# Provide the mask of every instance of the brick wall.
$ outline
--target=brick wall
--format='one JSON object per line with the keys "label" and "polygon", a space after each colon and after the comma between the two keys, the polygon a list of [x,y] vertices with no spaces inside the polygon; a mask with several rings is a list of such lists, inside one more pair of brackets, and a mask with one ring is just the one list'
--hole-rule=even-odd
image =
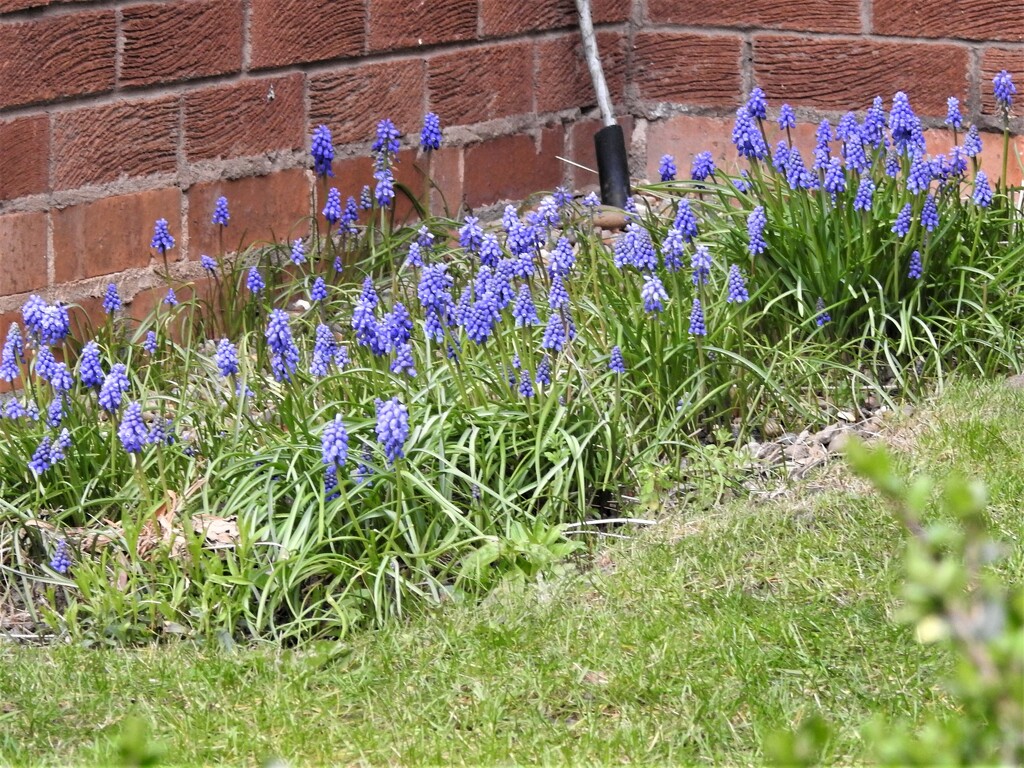
{"label": "brick wall", "polygon": [[[369,177],[368,146],[376,120],[388,115],[409,135],[399,177],[418,185],[414,141],[425,111],[440,113],[447,146],[432,157],[429,169],[451,202],[478,208],[560,184],[591,185],[597,177],[558,158],[593,166],[594,99],[580,51],[573,0],[158,0],[147,2],[68,0],[0,0],[0,333],[31,291],[95,308],[108,281],[118,282],[124,295],[147,296],[158,283],[149,243],[155,218],[166,218],[177,241],[175,269],[180,276],[198,276],[198,258],[217,244],[209,221],[215,198],[224,193],[231,203],[231,245],[301,234],[310,209],[309,133],[320,122],[331,125],[339,152],[335,181],[345,195],[356,194]],[[995,130],[990,77],[1005,67],[1024,85],[1024,2],[1010,0],[595,0],[595,17],[611,91],[629,136],[635,175],[652,173],[662,152],[673,152],[684,169],[694,152],[710,148],[724,165],[733,157],[728,139],[735,107],[755,83],[766,89],[773,106],[789,100],[802,118],[832,117],[902,88],[931,126],[940,126],[947,95],[960,96],[971,119]]]}

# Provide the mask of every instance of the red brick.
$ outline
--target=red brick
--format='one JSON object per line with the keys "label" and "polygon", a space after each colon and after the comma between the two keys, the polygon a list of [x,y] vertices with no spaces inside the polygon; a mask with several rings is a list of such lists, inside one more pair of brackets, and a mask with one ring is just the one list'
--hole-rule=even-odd
{"label": "red brick", "polygon": [[27,195],[46,192],[48,188],[49,144],[49,121],[45,114],[0,122],[0,201]]}
{"label": "red brick", "polygon": [[[1002,174],[1002,161],[1003,135],[1001,131],[981,131],[982,151],[979,157],[981,167],[986,173],[994,186]],[[1024,157],[1024,135],[1011,136],[1009,142],[1009,161],[1007,165],[1007,177],[1010,185],[1020,185],[1024,171],[1019,158]],[[948,153],[952,147],[952,133],[947,128],[926,130],[925,135],[929,153],[933,155]],[[962,132],[958,137],[962,141]]]}
{"label": "red brick", "polygon": [[[578,18],[574,0],[520,0],[516,3],[505,0],[480,0],[480,12],[483,34],[487,37],[505,37],[533,31],[573,27],[578,27]],[[632,4],[629,0],[598,0],[593,4],[592,17],[595,24],[623,22],[629,18]]]}
{"label": "red brick", "polygon": [[424,64],[418,58],[381,63],[350,66],[333,71],[310,75],[309,89],[310,99],[310,121],[312,125],[325,124],[331,128],[334,140],[338,144],[368,141],[372,139],[377,122],[384,117],[390,117],[400,130],[408,133],[418,131],[424,112]]}
{"label": "red brick", "polygon": [[428,169],[435,186],[431,194],[431,211],[436,215],[454,216],[458,210],[463,198],[463,151],[461,147],[444,147],[430,154]]}
{"label": "red brick", "polygon": [[4,14],[26,9],[49,5],[50,0],[0,0],[0,14]]}
{"label": "red brick", "polygon": [[438,113],[443,124],[467,124],[506,116],[531,112],[533,100],[532,87],[533,74],[531,46],[529,42],[481,47],[437,56],[428,61],[428,93],[432,110]]}
{"label": "red brick", "polygon": [[946,98],[950,93],[966,93],[968,59],[966,49],[955,45],[884,43],[865,40],[813,39],[765,35],[754,38],[754,61],[755,79],[771,99],[826,109],[844,110],[865,108],[877,94],[889,98],[897,91],[905,90],[919,115],[946,115]]}
{"label": "red brick", "polygon": [[840,33],[858,33],[862,31],[859,0],[691,0],[683,4],[676,0],[648,0],[648,17],[653,22],[685,25],[745,28],[769,28]]}
{"label": "red brick", "polygon": [[[575,163],[585,168],[570,166],[569,171],[573,189],[578,190],[582,188],[599,184],[594,136],[603,126],[599,120],[585,120],[573,123],[571,127],[571,151],[568,157]],[[618,119],[618,124],[622,127],[627,150],[630,145],[632,128],[632,117],[625,116]]]}
{"label": "red brick", "polygon": [[[189,160],[222,157],[237,157],[257,155],[278,150],[302,149],[305,142],[305,117],[302,74],[298,73],[281,77],[244,81],[239,84],[205,89],[185,95],[185,149]],[[272,87],[275,98],[267,99]]]}
{"label": "red brick", "polygon": [[974,40],[999,40],[1024,41],[1024,7],[1019,0],[873,0],[873,31],[880,34],[919,37],[944,37]]}
{"label": "red brick", "polygon": [[[583,58],[581,38],[577,33],[568,33],[554,38],[538,40],[536,44],[537,73],[536,78],[536,111],[542,113],[579,107],[585,108],[596,104],[596,98],[588,68]],[[626,61],[624,37],[619,32],[598,33],[598,43],[604,73],[613,102],[621,104],[624,98]]]}
{"label": "red brick", "polygon": [[648,179],[658,179],[657,170],[660,159],[664,154],[673,154],[678,168],[677,178],[689,178],[693,156],[699,152],[710,151],[717,167],[729,173],[737,173],[739,169],[737,153],[731,142],[732,120],[724,118],[685,116],[677,116],[650,122],[647,129],[647,153],[645,173]]}
{"label": "red brick", "polygon": [[44,287],[47,283],[47,214],[40,212],[14,213],[0,216],[0,296],[22,293]]}
{"label": "red brick", "polygon": [[477,21],[477,0],[447,0],[443,2],[428,0],[369,0],[370,27],[369,48],[373,51],[384,51],[472,39],[476,35]]}
{"label": "red brick", "polygon": [[281,66],[304,62],[357,56],[364,50],[366,13],[364,2],[338,2],[326,3],[322,0],[252,0],[250,15],[250,35],[253,68]]}
{"label": "red brick", "polygon": [[115,24],[114,11],[102,11],[77,13],[28,21],[0,23],[0,97],[0,108],[51,100],[62,97],[107,91],[114,87]]}
{"label": "red brick", "polygon": [[60,190],[113,181],[125,177],[136,177],[175,170],[177,161],[179,99],[176,95],[148,101],[119,101],[113,104],[59,113],[54,117],[53,152],[55,158],[53,187]]}
{"label": "red brick", "polygon": [[563,153],[564,133],[562,126],[542,129],[539,145],[533,137],[526,135],[503,136],[469,147],[465,151],[464,184],[466,202],[471,209],[505,200],[517,201],[542,190],[550,190],[562,183],[564,174],[564,164],[556,158]]}
{"label": "red brick", "polygon": [[258,177],[249,177],[235,180],[196,184],[188,190],[189,208],[188,228],[189,234],[189,258],[197,261],[202,254],[217,255],[219,250],[218,228],[211,220],[217,198],[223,196],[227,197],[230,216],[224,235],[224,248],[229,251],[239,250],[253,243],[274,241],[283,242],[305,235],[309,232],[310,202],[310,182],[306,170],[292,169]]}
{"label": "red brick", "polygon": [[195,78],[238,71],[242,61],[242,4],[236,0],[181,0],[170,3],[151,3],[126,7],[123,11],[122,26],[124,45],[120,83],[124,86],[137,86]]}
{"label": "red brick", "polygon": [[982,113],[992,115],[997,114],[993,85],[993,79],[1001,70],[1006,70],[1013,76],[1018,93],[1015,97],[1011,115],[1022,116],[1024,112],[1020,107],[1024,100],[1024,49],[989,48],[984,52],[981,63],[981,81]]}
{"label": "red brick", "polygon": [[180,193],[178,189],[170,188],[107,198],[91,203],[78,205],[53,212],[53,243],[57,283],[119,272],[134,267],[148,267],[153,253],[150,248],[155,221],[161,218],[168,220],[169,231],[176,241],[176,249],[168,253],[168,260],[174,260],[181,238]]}
{"label": "red brick", "polygon": [[740,63],[741,53],[740,38],[732,36],[647,32],[637,34],[634,47],[632,79],[641,98],[707,105],[732,105],[738,101],[741,87]]}

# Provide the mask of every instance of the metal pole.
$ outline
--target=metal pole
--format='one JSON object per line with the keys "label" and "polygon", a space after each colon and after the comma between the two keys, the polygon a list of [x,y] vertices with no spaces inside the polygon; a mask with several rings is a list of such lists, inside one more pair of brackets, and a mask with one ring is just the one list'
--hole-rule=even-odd
{"label": "metal pole", "polygon": [[590,4],[590,0],[575,0],[578,12],[585,59],[588,66],[595,91],[603,125],[607,127],[615,124],[614,115],[610,95],[604,75],[598,51],[595,31],[593,25]]}

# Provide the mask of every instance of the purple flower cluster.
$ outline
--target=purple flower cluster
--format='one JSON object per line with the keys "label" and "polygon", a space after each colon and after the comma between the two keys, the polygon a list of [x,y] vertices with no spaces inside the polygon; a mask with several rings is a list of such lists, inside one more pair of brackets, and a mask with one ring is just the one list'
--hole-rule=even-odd
{"label": "purple flower cluster", "polygon": [[376,425],[375,430],[378,441],[384,448],[388,462],[392,464],[398,459],[405,457],[404,446],[409,436],[409,417],[408,410],[398,397],[393,397],[387,401],[376,399]]}
{"label": "purple flower cluster", "polygon": [[751,255],[757,255],[765,252],[768,246],[763,234],[767,223],[767,218],[763,206],[757,206],[752,211],[747,218],[748,244],[748,250]]}
{"label": "purple flower cluster", "polygon": [[690,316],[689,333],[695,336],[707,336],[707,331],[704,312],[699,298],[694,297]]}
{"label": "purple flower cluster", "polygon": [[233,344],[227,339],[223,337],[218,343],[215,354],[215,362],[222,376],[227,377],[233,376],[239,374],[239,363],[237,350]]}
{"label": "purple flower cluster", "polygon": [[620,346],[616,345],[611,350],[609,365],[609,370],[615,373],[622,374],[626,372],[626,368]]}
{"label": "purple flower cluster", "polygon": [[921,255],[918,250],[914,250],[911,254],[909,262],[908,273],[908,279],[919,279],[923,273],[923,269]]}
{"label": "purple flower cluster", "polygon": [[432,112],[426,114],[424,118],[424,122],[420,138],[420,142],[422,149],[426,152],[437,150],[441,147],[442,135],[440,125],[440,120],[437,114]]}
{"label": "purple flower cluster", "polygon": [[23,306],[22,314],[26,329],[31,334],[42,344],[52,345],[59,344],[70,332],[70,322],[67,307],[59,303],[50,305],[38,296],[32,294]]}
{"label": "purple flower cluster", "polygon": [[24,342],[19,328],[16,323],[12,323],[8,330],[7,336],[0,356],[0,379],[11,382],[20,375],[19,364],[24,364],[26,360],[24,354]]}
{"label": "purple flower cluster", "polygon": [[108,314],[112,314],[118,311],[122,308],[122,302],[115,284],[111,283],[107,287],[102,304],[104,311]]}
{"label": "purple flower cluster", "polygon": [[670,154],[665,154],[660,159],[658,172],[662,182],[674,181],[677,173],[677,168],[674,157]]}
{"label": "purple flower cluster", "polygon": [[727,303],[742,303],[749,300],[748,288],[737,264],[732,264],[729,269],[727,283],[728,294],[727,295]]}
{"label": "purple flower cluster", "polygon": [[324,177],[333,177],[332,164],[336,152],[333,145],[331,131],[326,125],[320,125],[315,128],[312,136],[311,153],[314,163],[314,171],[316,175]]}
{"label": "purple flower cluster", "polygon": [[224,196],[220,196],[216,201],[212,219],[212,223],[219,226],[226,227],[230,218],[228,207],[228,199]]}
{"label": "purple flower cluster", "polygon": [[151,248],[158,250],[164,253],[174,247],[175,241],[169,232],[167,219],[158,219],[155,224],[153,237],[151,243]]}
{"label": "purple flower cluster", "polygon": [[322,459],[323,464],[336,467],[342,467],[346,464],[349,448],[349,437],[343,422],[342,416],[339,412],[332,421],[327,422],[321,437]]}
{"label": "purple flower cluster", "polygon": [[295,371],[299,357],[299,353],[292,336],[287,315],[282,309],[271,310],[265,337],[271,352],[271,366],[274,377],[279,382],[291,380],[291,373]]}

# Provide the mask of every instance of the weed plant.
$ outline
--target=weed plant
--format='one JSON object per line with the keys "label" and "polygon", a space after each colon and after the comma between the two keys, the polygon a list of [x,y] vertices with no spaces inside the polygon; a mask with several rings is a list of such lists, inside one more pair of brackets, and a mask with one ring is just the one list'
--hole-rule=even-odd
{"label": "weed plant", "polygon": [[[374,143],[374,183],[345,200],[331,181],[334,150],[328,127],[318,126],[311,141],[319,216],[306,239],[202,258],[207,287],[168,282],[167,300],[137,326],[124,319],[115,285],[105,297],[106,322],[82,334],[71,334],[68,308],[32,296],[4,345],[0,376],[22,388],[3,404],[0,509],[4,596],[62,630],[128,642],[172,631],[294,639],[343,634],[355,625],[403,614],[413,605],[477,595],[508,575],[529,576],[574,548],[562,536],[564,523],[609,513],[649,466],[678,467],[680,456],[716,432],[742,439],[771,419],[791,428],[817,422],[871,394],[891,402],[958,367],[980,373],[1019,368],[1021,217],[1004,182],[993,188],[981,168],[979,133],[966,130],[952,102],[948,122],[958,144],[945,157],[927,155],[921,123],[900,93],[887,116],[878,98],[864,116],[845,115],[835,133],[825,121],[809,167],[789,138],[795,123],[787,105],[779,111],[779,145],[769,153],[765,95],[757,88],[738,112],[733,140],[750,169],[730,178],[698,154],[689,181],[676,180],[665,162],[662,181],[636,190],[623,236],[606,243],[593,225],[600,201],[558,189],[527,210],[509,206],[493,225],[470,215],[432,217],[393,173],[402,136],[390,120],[380,121]],[[151,245],[164,265],[175,240],[161,219]],[[230,227],[229,200],[220,200],[210,220],[224,244]],[[424,155],[440,146],[437,118],[429,115],[420,140]],[[404,206],[419,217],[407,224],[397,212]],[[1013,95],[1000,102],[1007,123]]]}

